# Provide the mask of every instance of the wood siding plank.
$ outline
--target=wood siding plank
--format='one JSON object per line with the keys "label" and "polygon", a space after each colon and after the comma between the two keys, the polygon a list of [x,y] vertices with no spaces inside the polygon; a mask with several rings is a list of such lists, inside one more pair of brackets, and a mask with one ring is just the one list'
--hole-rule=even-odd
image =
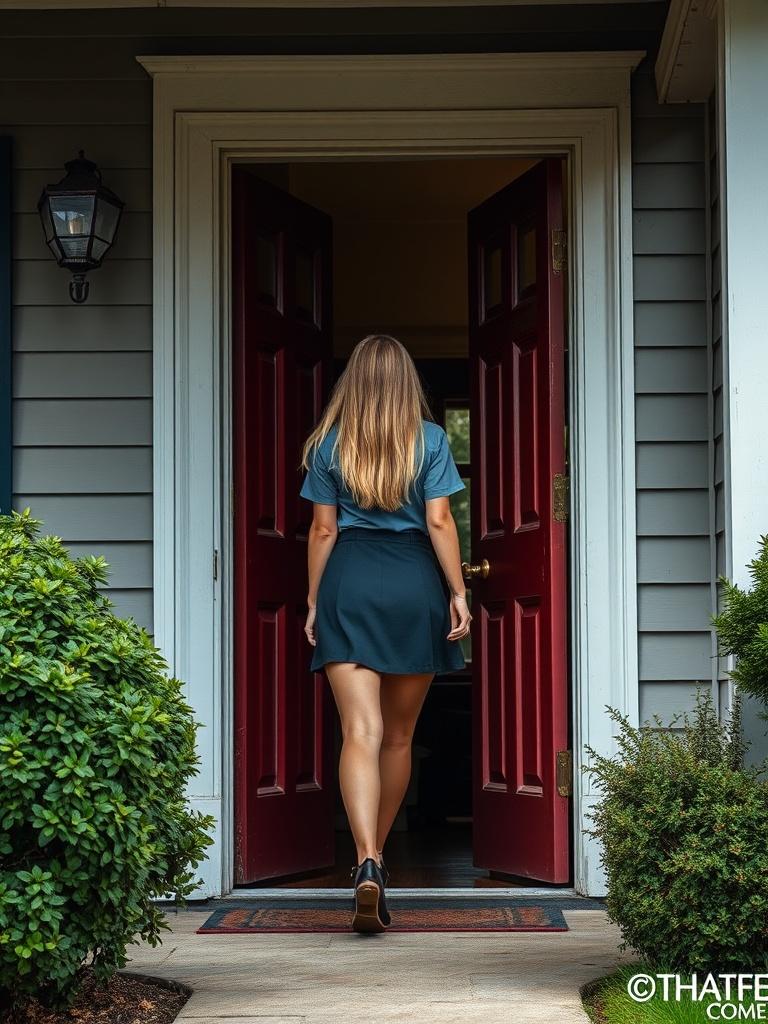
{"label": "wood siding plank", "polygon": [[56,534],[66,541],[86,541],[90,543],[101,541],[150,541],[152,537],[152,499],[150,495],[117,494],[105,495],[78,494],[58,495],[37,495],[15,494],[14,506],[18,511],[29,506],[33,517],[41,519],[44,524],[43,532]]}
{"label": "wood siding plank", "polygon": [[[59,180],[65,174],[63,163],[77,155],[72,149],[83,148],[88,158],[96,161],[103,172],[119,169],[150,169],[152,165],[152,136],[148,124],[115,124],[111,122],[78,127],[76,144],[73,140],[73,125],[50,123],[45,125],[27,124],[22,121],[23,112],[20,106],[15,123],[11,126],[16,148],[14,164],[17,170],[59,168],[53,181]],[[104,174],[105,184],[110,185],[109,176]]]}
{"label": "wood siding plank", "polygon": [[636,442],[653,441],[707,441],[709,432],[708,400],[706,395],[641,395],[636,397]]}
{"label": "wood siding plank", "polygon": [[[669,727],[677,715],[692,714],[695,709],[697,693],[705,691],[709,688],[709,684],[693,685],[688,681],[642,681],[640,685],[640,701],[639,716],[642,723],[655,725],[654,716],[659,716],[663,725]],[[677,720],[676,727],[680,727],[682,720]]]}
{"label": "wood siding plank", "polygon": [[113,613],[122,618],[133,618],[139,626],[143,626],[151,635],[153,630],[153,606],[152,593],[151,589],[143,590],[138,589],[126,590],[117,589],[108,591],[107,595],[114,603]]}
{"label": "wood siding plank", "polygon": [[40,445],[54,447],[76,445],[94,446],[131,445],[152,445],[151,399],[74,399],[70,400],[44,399],[19,399],[14,401],[14,435],[17,446]]}
{"label": "wood siding plank", "polygon": [[712,670],[710,633],[706,631],[700,632],[656,633],[641,633],[639,637],[640,669],[640,680],[663,681],[693,680],[709,682]]}
{"label": "wood siding plank", "polygon": [[705,346],[707,341],[706,306],[705,302],[681,302],[651,301],[639,302],[636,298],[634,306],[635,347]]}
{"label": "wood siding plank", "polygon": [[104,447],[53,448],[43,447],[18,447],[15,457],[15,491],[29,494],[110,493],[152,493],[152,450],[148,447]]}
{"label": "wood siding plank", "polygon": [[634,257],[634,279],[635,297],[637,301],[704,301],[706,297],[705,261],[703,256],[691,255],[664,255],[652,256],[640,255]]}
{"label": "wood siding plank", "polygon": [[636,449],[636,477],[638,489],[703,489],[709,485],[709,450],[706,442],[685,443],[669,442],[639,442]]}
{"label": "wood siding plank", "polygon": [[637,562],[638,580],[640,584],[657,583],[710,583],[710,543],[708,537],[638,537]]}
{"label": "wood siding plank", "polygon": [[[85,125],[128,124],[150,125],[152,113],[152,82],[147,78],[142,81],[102,81],[95,89],[92,80],[46,80],[28,81],[3,90],[0,94],[0,123],[14,124],[23,111],[24,126],[77,124],[78,129]],[[86,55],[79,63],[81,67],[87,65]]]}
{"label": "wood siding plank", "polygon": [[647,210],[635,210],[633,214],[633,233],[634,251],[636,255],[681,254],[705,254],[705,224],[699,210],[649,209]]}
{"label": "wood siding plank", "polygon": [[151,591],[153,566],[152,561],[152,544],[145,542],[126,543],[120,542],[102,543],[82,542],[71,542],[67,545],[70,555],[74,558],[95,555],[103,556],[109,564],[109,572],[108,587],[99,589],[113,590],[126,590],[139,589]]}
{"label": "wood siding plank", "polygon": [[[151,260],[124,260],[108,258],[102,267],[88,275],[90,286],[89,303],[107,305],[150,305],[152,295],[152,273]],[[14,305],[68,305],[71,301],[68,294],[69,275],[52,260],[47,261],[29,260],[15,260],[14,265]]]}
{"label": "wood siding plank", "polygon": [[19,307],[14,311],[14,324],[15,348],[17,352],[91,351],[96,352],[123,351],[152,351],[152,310],[150,306],[103,306],[87,304],[82,306],[70,304],[66,306],[48,306],[44,305]]}
{"label": "wood siding plank", "polygon": [[636,118],[633,123],[632,132],[633,161],[637,164],[654,163],[681,163],[688,162],[701,165],[704,159],[704,124],[702,118],[698,117],[681,117],[663,120]]}
{"label": "wood siding plank", "polygon": [[638,597],[638,618],[640,631],[675,632],[690,630],[708,630],[710,626],[709,618],[711,613],[710,586],[708,581],[701,584],[643,584],[639,586]]}
{"label": "wood siding plank", "polygon": [[703,347],[675,348],[657,348],[638,348],[635,357],[636,393],[706,393],[708,388],[708,376],[707,353]]}
{"label": "wood siding plank", "polygon": [[637,164],[633,170],[633,208],[638,209],[701,209],[704,205],[704,165],[690,164]]}
{"label": "wood siding plank", "polygon": [[152,360],[150,352],[103,352],[29,353],[19,352],[14,359],[14,393],[19,399],[36,398],[152,398]]}
{"label": "wood siding plank", "polygon": [[710,536],[709,497],[707,490],[693,491],[639,491],[637,497],[637,528],[638,536]]}

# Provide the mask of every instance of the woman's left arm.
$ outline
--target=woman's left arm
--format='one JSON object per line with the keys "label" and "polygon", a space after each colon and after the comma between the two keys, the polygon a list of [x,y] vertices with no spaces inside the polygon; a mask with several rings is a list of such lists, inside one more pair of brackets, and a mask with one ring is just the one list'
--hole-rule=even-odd
{"label": "woman's left arm", "polygon": [[305,632],[310,643],[315,647],[316,641],[314,633],[315,612],[318,589],[323,572],[338,535],[337,514],[337,505],[313,503],[313,519],[308,536],[308,593],[307,597],[308,611]]}

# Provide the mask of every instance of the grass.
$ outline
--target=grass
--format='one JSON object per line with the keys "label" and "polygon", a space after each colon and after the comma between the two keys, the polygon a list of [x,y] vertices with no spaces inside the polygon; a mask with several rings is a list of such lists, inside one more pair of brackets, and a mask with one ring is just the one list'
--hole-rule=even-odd
{"label": "grass", "polygon": [[[626,964],[606,977],[598,979],[583,987],[581,994],[585,1010],[594,1024],[709,1024],[713,1018],[707,1017],[706,1006],[715,1000],[693,1002],[686,992],[679,1001],[673,998],[665,1002],[658,993],[646,1003],[639,1003],[631,999],[627,991],[627,981],[635,974],[641,973],[653,976],[657,972],[640,963]],[[731,1001],[740,1007],[750,1006],[754,1001],[750,994],[739,1005],[735,998]],[[698,980],[703,981],[704,974]],[[687,976],[684,981],[691,980]],[[737,1012],[736,1019],[740,1019]]]}

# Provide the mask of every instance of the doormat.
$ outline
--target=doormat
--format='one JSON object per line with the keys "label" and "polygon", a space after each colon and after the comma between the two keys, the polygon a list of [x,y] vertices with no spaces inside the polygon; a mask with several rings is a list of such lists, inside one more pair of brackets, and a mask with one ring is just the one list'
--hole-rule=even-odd
{"label": "doormat", "polygon": [[[440,896],[433,898],[399,898],[387,895],[387,903],[392,919],[388,932],[566,932],[568,928],[558,899],[521,901],[513,899],[452,898]],[[288,900],[269,898],[251,901],[246,905],[230,905],[217,908],[197,931],[198,934],[293,933],[333,933],[350,931],[354,899],[350,898],[293,898]]]}

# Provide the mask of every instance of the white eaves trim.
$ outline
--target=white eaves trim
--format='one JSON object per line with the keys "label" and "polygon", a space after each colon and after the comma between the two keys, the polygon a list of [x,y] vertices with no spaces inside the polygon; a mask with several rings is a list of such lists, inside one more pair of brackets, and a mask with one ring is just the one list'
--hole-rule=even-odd
{"label": "white eaves trim", "polygon": [[705,102],[713,89],[715,78],[715,54],[716,32],[711,13],[712,3],[705,0],[671,0],[655,67],[655,76],[659,103]]}

